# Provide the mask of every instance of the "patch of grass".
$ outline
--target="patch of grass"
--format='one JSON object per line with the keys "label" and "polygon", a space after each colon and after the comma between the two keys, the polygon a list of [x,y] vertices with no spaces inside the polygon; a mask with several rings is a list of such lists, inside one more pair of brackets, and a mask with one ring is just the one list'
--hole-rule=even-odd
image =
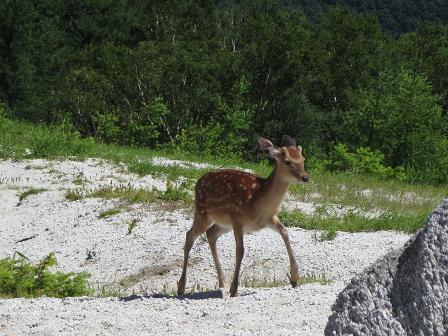
{"label": "patch of grass", "polygon": [[161,193],[160,196],[161,199],[167,201],[190,203],[193,199],[187,189],[189,185],[191,188],[191,183],[190,185],[186,182],[181,183],[181,184],[176,186],[174,183],[169,180],[168,179],[165,192]]}
{"label": "patch of grass", "polygon": [[318,240],[321,242],[326,241],[330,241],[335,239],[337,235],[337,232],[333,229],[327,229],[329,230],[322,231],[320,235]]}
{"label": "patch of grass", "polygon": [[54,253],[51,253],[35,265],[29,262],[27,258],[21,254],[16,255],[12,258],[0,259],[0,297],[7,298],[13,298],[22,297],[29,298],[43,296],[47,296],[61,298],[65,297],[91,295],[92,291],[87,284],[89,273],[75,273],[71,272],[67,273],[58,272],[52,273],[48,269],[58,264]]}
{"label": "patch of grass", "polygon": [[151,190],[140,188],[134,188],[130,186],[108,186],[99,188],[86,195],[86,197],[95,197],[107,199],[121,199],[131,204],[140,203],[154,203],[159,201],[172,202],[177,202],[186,204],[192,202],[192,198],[185,186],[185,184],[180,184],[178,187],[168,180],[166,190],[164,192],[154,188]]}
{"label": "patch of grass", "polygon": [[398,214],[386,213],[374,218],[367,218],[353,212],[348,212],[341,216],[325,216],[319,215],[309,216],[297,211],[289,212],[281,211],[279,217],[283,224],[292,227],[298,227],[309,230],[341,231],[350,232],[367,232],[385,230],[389,230],[400,231],[408,233],[413,233],[422,227],[427,216],[426,214],[413,215],[407,214]]}
{"label": "patch of grass", "polygon": [[110,283],[105,283],[97,284],[96,287],[95,291],[95,295],[99,297],[122,297],[126,296],[128,288],[123,286],[118,283],[114,282],[108,282]]}
{"label": "patch of grass", "polygon": [[97,217],[98,219],[102,219],[110,217],[115,215],[121,213],[123,209],[120,207],[116,207],[118,208],[112,208],[104,211],[100,213]]}
{"label": "patch of grass", "polygon": [[325,275],[319,275],[321,276],[313,275],[303,275],[305,276],[301,276],[298,281],[298,285],[316,284],[325,285],[330,284],[333,282],[331,280],[325,277]]}
{"label": "patch of grass", "polygon": [[82,186],[87,182],[85,178],[84,179],[84,174],[81,172],[77,174],[77,175],[72,182],[76,185],[78,185]]}
{"label": "patch of grass", "polygon": [[128,230],[127,234],[130,235],[135,227],[138,225],[139,220],[134,218],[134,219],[131,220],[128,224]]}
{"label": "patch of grass", "polygon": [[[289,281],[286,279],[280,280],[275,278],[270,278],[270,279],[266,277],[262,279],[255,278],[251,277],[249,278],[243,278],[242,283],[244,287],[255,288],[268,288],[281,287],[285,286],[290,285]],[[325,285],[332,282],[324,276],[308,275],[302,275],[298,281],[298,285],[314,284],[318,284]]]}
{"label": "patch of grass", "polygon": [[29,196],[38,194],[42,192],[47,191],[47,189],[43,188],[32,188],[28,189],[19,194],[19,203],[20,203],[26,198]]}
{"label": "patch of grass", "polygon": [[266,277],[261,279],[252,277],[247,277],[249,278],[243,278],[242,281],[243,286],[247,288],[270,288],[286,286],[289,282],[285,279],[281,280],[274,278],[270,279]]}
{"label": "patch of grass", "polygon": [[76,201],[81,199],[84,197],[81,191],[79,190],[67,190],[64,196],[65,198],[66,199],[70,201]]}
{"label": "patch of grass", "polygon": [[91,152],[94,146],[94,139],[81,139],[78,134],[63,126],[49,126],[34,124],[18,120],[13,120],[0,115],[0,158],[12,158],[16,159],[33,158],[52,158],[72,156],[81,156]]}
{"label": "patch of grass", "polygon": [[94,197],[106,199],[120,199],[126,201],[131,204],[140,203],[152,203],[156,201],[159,196],[159,192],[156,190],[148,190],[141,188],[134,188],[127,186],[108,186],[104,187],[101,187],[97,189],[86,195],[86,197]]}
{"label": "patch of grass", "polygon": [[435,186],[416,184],[411,184],[395,180],[382,180],[377,178],[352,174],[340,173],[320,172],[314,176],[312,175],[309,183],[303,184],[292,184],[289,191],[302,202],[312,202],[316,204],[338,204],[344,206],[352,206],[366,211],[377,210],[375,211],[405,214],[419,214],[424,213],[429,214],[448,194],[448,186]]}

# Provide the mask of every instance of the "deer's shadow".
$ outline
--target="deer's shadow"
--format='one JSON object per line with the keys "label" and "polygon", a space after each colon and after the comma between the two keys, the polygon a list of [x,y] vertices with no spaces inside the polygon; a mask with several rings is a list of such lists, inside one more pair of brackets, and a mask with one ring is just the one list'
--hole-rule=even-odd
{"label": "deer's shadow", "polygon": [[207,291],[184,294],[179,296],[175,295],[171,295],[156,293],[149,295],[132,295],[120,298],[120,301],[126,301],[141,300],[145,298],[164,299],[169,299],[186,300],[184,299],[193,300],[218,299],[221,299],[225,297],[224,291],[219,289],[217,290]]}

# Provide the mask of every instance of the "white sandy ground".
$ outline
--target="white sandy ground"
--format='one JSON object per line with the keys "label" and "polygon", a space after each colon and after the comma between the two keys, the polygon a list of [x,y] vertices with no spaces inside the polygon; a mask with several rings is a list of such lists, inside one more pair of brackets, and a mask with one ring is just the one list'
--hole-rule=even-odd
{"label": "white sandy ground", "polygon": [[[149,176],[142,177],[126,172],[125,166],[115,166],[97,159],[90,159],[85,161],[48,161],[44,160],[0,161],[0,258],[11,256],[17,250],[36,262],[54,250],[58,260],[58,271],[91,272],[91,284],[94,288],[112,291],[121,288],[124,297],[55,299],[51,298],[0,300],[0,335],[210,335],[322,335],[333,303],[338,293],[353,276],[393,249],[401,247],[408,239],[410,235],[392,232],[358,233],[339,233],[333,241],[319,242],[316,238],[320,233],[294,228],[288,228],[301,273],[330,280],[329,285],[309,284],[294,289],[287,284],[288,260],[282,240],[274,231],[266,230],[245,236],[245,255],[241,274],[240,297],[230,299],[226,291],[217,290],[217,278],[206,240],[200,237],[192,250],[188,275],[188,289],[195,288],[195,294],[179,299],[165,294],[173,294],[181,271],[182,250],[185,234],[191,224],[192,209],[175,210],[163,205],[130,205],[124,212],[105,219],[97,219],[100,212],[120,205],[119,201],[90,198],[77,201],[67,201],[64,196],[67,190],[83,189],[92,190],[100,186],[129,185],[136,187],[165,189],[165,181]],[[234,262],[234,248],[233,235],[228,233],[217,242],[226,277],[231,280]],[[288,198],[288,208],[297,208],[307,213],[313,212],[314,205]],[[46,191],[27,197],[19,206],[19,193],[31,188],[46,188]],[[273,288],[259,288],[257,284],[280,282],[286,285]],[[128,224],[134,219],[138,220],[137,227],[128,235]],[[84,179],[84,186],[73,183]]]}

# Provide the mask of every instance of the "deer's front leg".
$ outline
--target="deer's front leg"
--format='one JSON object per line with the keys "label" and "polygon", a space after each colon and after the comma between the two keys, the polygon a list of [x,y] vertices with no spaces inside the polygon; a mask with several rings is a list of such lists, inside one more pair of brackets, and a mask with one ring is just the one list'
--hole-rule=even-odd
{"label": "deer's front leg", "polygon": [[289,275],[290,282],[293,287],[296,287],[299,279],[298,266],[294,255],[292,249],[289,238],[288,232],[286,228],[280,221],[276,215],[273,219],[273,229],[278,232],[281,236],[285,244],[289,258],[290,262],[290,277]]}
{"label": "deer's front leg", "polygon": [[234,275],[230,290],[230,296],[234,298],[237,294],[239,281],[239,277],[241,265],[244,254],[244,242],[243,235],[244,235],[242,227],[239,225],[234,225],[233,227],[236,245],[236,259]]}

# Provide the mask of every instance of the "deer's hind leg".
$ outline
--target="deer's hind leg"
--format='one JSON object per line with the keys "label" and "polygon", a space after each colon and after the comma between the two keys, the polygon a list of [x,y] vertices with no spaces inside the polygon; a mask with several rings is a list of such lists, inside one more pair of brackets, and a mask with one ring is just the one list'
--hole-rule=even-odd
{"label": "deer's hind leg", "polygon": [[195,211],[193,223],[191,228],[186,234],[186,238],[184,248],[184,252],[183,267],[182,274],[178,282],[178,295],[182,295],[185,291],[186,281],[186,271],[187,273],[189,254],[194,242],[197,238],[197,237],[206,232],[212,223],[206,214],[202,215]]}

